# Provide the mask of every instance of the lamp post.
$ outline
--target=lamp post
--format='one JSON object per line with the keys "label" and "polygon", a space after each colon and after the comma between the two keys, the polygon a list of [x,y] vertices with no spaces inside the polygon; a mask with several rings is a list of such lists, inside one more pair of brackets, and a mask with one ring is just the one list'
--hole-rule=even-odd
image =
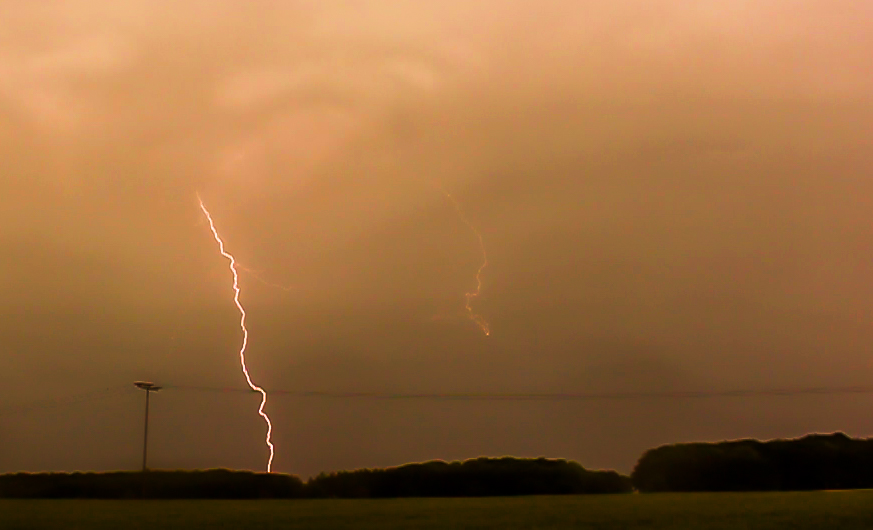
{"label": "lamp post", "polygon": [[138,381],[133,384],[146,392],[145,421],[143,451],[143,456],[142,471],[147,472],[147,450],[148,430],[149,408],[149,397],[151,392],[158,391],[163,387],[158,386],[150,382]]}

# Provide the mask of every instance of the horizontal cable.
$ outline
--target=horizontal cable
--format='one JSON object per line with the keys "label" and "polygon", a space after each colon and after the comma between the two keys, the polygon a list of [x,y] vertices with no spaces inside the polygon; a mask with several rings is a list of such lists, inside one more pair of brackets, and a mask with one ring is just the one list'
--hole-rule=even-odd
{"label": "horizontal cable", "polygon": [[[873,394],[873,386],[846,386],[844,387],[820,387],[695,391],[638,391],[563,393],[430,393],[318,391],[268,390],[269,395],[308,398],[403,400],[522,401],[567,401],[649,399],[669,399],[761,397],[820,395]],[[215,387],[172,385],[163,387],[169,390],[232,393],[252,393],[250,389],[234,387]]]}
{"label": "horizontal cable", "polygon": [[0,408],[0,416],[25,413],[37,410],[56,408],[112,397],[127,392],[129,386],[125,385],[101,389],[87,393],[60,397],[27,403],[7,406]]}
{"label": "horizontal cable", "polygon": [[[279,397],[372,400],[467,401],[595,401],[618,400],[670,399],[737,398],[846,395],[857,394],[873,394],[873,386],[845,386],[841,387],[818,387],[693,391],[632,391],[610,392],[554,393],[458,393],[446,392],[438,393],[380,392],[318,391],[268,390],[269,395]],[[134,386],[124,386],[107,388],[87,393],[4,407],[0,408],[0,416],[25,413],[38,410],[57,408],[93,401],[135,391]],[[242,394],[254,392],[248,388],[175,385],[164,385],[162,390],[175,391]]]}

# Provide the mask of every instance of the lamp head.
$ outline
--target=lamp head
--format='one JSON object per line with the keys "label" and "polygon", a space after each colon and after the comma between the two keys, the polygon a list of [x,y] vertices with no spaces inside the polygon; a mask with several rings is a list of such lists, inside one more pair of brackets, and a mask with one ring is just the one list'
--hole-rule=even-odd
{"label": "lamp head", "polygon": [[162,387],[154,384],[153,382],[137,381],[133,383],[137,387],[143,390],[150,391],[159,391]]}

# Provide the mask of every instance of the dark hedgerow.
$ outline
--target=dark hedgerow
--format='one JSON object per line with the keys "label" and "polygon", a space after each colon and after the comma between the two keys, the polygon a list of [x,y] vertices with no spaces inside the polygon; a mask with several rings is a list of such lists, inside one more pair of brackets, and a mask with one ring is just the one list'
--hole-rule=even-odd
{"label": "dark hedgerow", "polygon": [[715,443],[692,443],[668,445],[649,450],[641,456],[630,478],[611,471],[588,471],[576,462],[550,459],[481,458],[459,462],[432,461],[382,469],[368,469],[322,474],[305,483],[295,476],[226,470],[87,473],[21,473],[0,475],[0,498],[204,498],[227,499],[284,498],[349,498],[498,496],[551,494],[628,493],[634,488],[641,492],[740,491],[774,491],[873,488],[873,439],[852,439],[842,433],[827,435],[810,435],[799,439],[766,441],[743,440]]}
{"label": "dark hedgerow", "polygon": [[462,462],[433,461],[383,469],[367,469],[319,475],[305,483],[295,476],[275,473],[270,474],[220,469],[200,471],[171,471],[84,473],[21,473],[0,475],[0,498],[163,498],[255,499],[262,498],[370,498],[395,497],[497,496],[543,494],[621,493],[631,491],[630,479],[613,471],[588,471],[575,462],[548,459],[481,458]]}
{"label": "dark hedgerow", "polygon": [[439,497],[456,496],[460,497],[563,494],[624,493],[632,491],[629,479],[613,471],[587,471],[579,463],[552,459],[480,458],[461,462],[433,461],[383,469],[367,469],[318,475],[307,483],[307,493],[314,497],[371,498],[402,497]]}
{"label": "dark hedgerow", "polygon": [[304,486],[300,479],[292,475],[259,473],[221,469],[199,471],[150,471],[146,473],[135,472],[81,473],[21,473],[0,475],[0,497],[13,498],[91,498],[118,499],[147,497],[163,499],[176,498],[233,499],[288,498],[301,496]]}

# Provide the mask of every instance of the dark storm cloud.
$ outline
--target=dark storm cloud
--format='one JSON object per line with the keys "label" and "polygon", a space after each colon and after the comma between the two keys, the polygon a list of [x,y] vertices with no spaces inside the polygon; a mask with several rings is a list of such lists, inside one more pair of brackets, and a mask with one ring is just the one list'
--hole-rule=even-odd
{"label": "dark storm cloud", "polygon": [[[734,2],[730,6],[626,1],[603,6],[569,1],[324,3],[318,2],[91,2],[0,3],[0,228],[3,307],[0,403],[11,405],[149,379],[190,386],[243,386],[235,355],[239,338],[226,269],[198,210],[194,192],[202,193],[231,249],[245,266],[293,290],[273,290],[243,273],[244,301],[250,309],[252,373],[267,389],[522,392],[734,388],[865,383],[870,377],[871,264],[871,139],[873,74],[867,61],[873,16],[866,2]],[[870,433],[859,402],[797,400],[565,404],[352,402],[275,397],[268,407],[276,420],[277,469],[310,474],[324,469],[503,453],[560,456],[627,471],[640,451],[659,442],[718,437],[795,435],[812,429]],[[133,388],[119,399],[0,417],[0,470],[135,466],[139,403]],[[255,402],[240,396],[167,390],[156,399],[154,466],[262,467],[264,452]],[[477,310],[491,321],[495,336],[485,340],[463,314],[463,294],[472,289],[480,257],[475,239],[436,186],[452,191],[483,236],[490,260]]]}

